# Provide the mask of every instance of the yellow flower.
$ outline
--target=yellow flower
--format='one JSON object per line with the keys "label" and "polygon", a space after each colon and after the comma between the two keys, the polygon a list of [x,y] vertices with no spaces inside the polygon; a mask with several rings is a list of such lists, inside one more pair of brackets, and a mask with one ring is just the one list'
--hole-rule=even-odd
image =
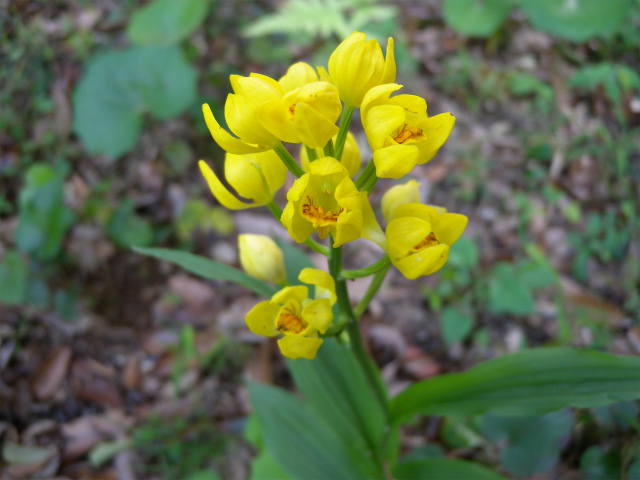
{"label": "yellow flower", "polygon": [[[244,95],[240,94],[236,90],[236,93],[228,95],[225,105],[225,119],[229,128],[236,136],[236,138],[219,125],[208,104],[203,104],[202,108],[207,126],[212,136],[219,146],[227,152],[234,154],[244,154],[262,152],[273,148],[280,142],[276,137],[265,129],[255,116],[255,109]],[[232,78],[232,86],[235,83]]]}
{"label": "yellow flower", "polygon": [[227,208],[234,210],[249,208],[265,205],[270,202],[277,191],[284,183],[286,176],[287,169],[276,153],[272,151],[243,155],[226,154],[224,170],[226,180],[241,196],[251,199],[253,203],[245,203],[234,196],[222,183],[207,164],[201,160],[199,166],[213,194],[220,203]]}
{"label": "yellow flower", "polygon": [[381,202],[381,206],[384,219],[387,223],[392,220],[395,210],[401,205],[409,203],[420,203],[419,183],[415,180],[411,180],[404,184],[391,187],[383,196]]}
{"label": "yellow flower", "polygon": [[281,218],[282,223],[287,229],[294,240],[299,243],[304,242],[314,231],[318,231],[320,239],[325,239],[330,232],[334,239],[334,248],[361,237],[363,223],[362,204],[362,197],[349,177],[349,173],[345,166],[332,157],[324,157],[310,163],[310,171],[296,180],[286,196],[288,201]]}
{"label": "yellow flower", "polygon": [[259,335],[271,337],[281,334],[285,336],[277,341],[283,356],[294,359],[301,358],[313,359],[324,340],[317,335],[326,332],[333,319],[332,306],[336,301],[335,286],[334,279],[327,273],[316,269],[306,268],[301,271],[299,278],[301,282],[315,286],[315,299],[310,299],[308,288],[304,286],[285,287],[274,295],[271,300],[258,303],[245,317],[246,324],[251,331]]}
{"label": "yellow flower", "polygon": [[316,71],[308,64],[303,62],[299,62],[289,67],[289,68],[284,76],[280,78],[278,82],[280,83],[286,92],[292,91],[309,83],[316,82],[319,80]]}
{"label": "yellow flower", "polygon": [[425,100],[413,95],[399,95],[389,99],[390,94],[402,86],[395,84],[388,84],[374,88],[368,92],[362,104],[361,117],[368,141],[373,151],[373,158],[378,178],[400,178],[410,172],[416,164],[424,164],[432,158],[447,139],[455,123],[455,117],[448,112],[431,117],[427,117],[427,106]]}
{"label": "yellow flower", "polygon": [[[354,177],[360,169],[361,163],[361,158],[359,148],[356,140],[352,133],[348,132],[342,155],[341,162],[347,169],[350,177]],[[308,172],[310,163],[308,157],[307,151],[304,145],[301,147],[299,156],[301,165],[304,171]],[[324,155],[323,149],[317,148],[315,150],[318,158],[322,158]],[[334,135],[333,140],[335,146],[336,137]]]}
{"label": "yellow flower", "polygon": [[255,111],[256,118],[265,129],[280,140],[291,143],[303,143],[311,148],[323,147],[338,131],[336,124],[342,108],[336,87],[328,82],[316,81],[305,83],[310,77],[310,72],[303,66],[298,66],[284,76],[280,83],[266,76],[254,74],[248,77],[233,76],[232,81],[235,91],[241,91]]}
{"label": "yellow flower", "polygon": [[241,234],[238,238],[240,261],[244,270],[252,276],[262,280],[272,282],[278,284],[285,284],[285,275],[286,277],[283,252],[274,241],[269,236],[253,234]]}
{"label": "yellow flower", "polygon": [[441,268],[447,260],[450,246],[456,242],[466,227],[468,219],[465,215],[450,213],[441,213],[435,208],[417,203],[407,203],[396,208],[386,230],[388,252],[392,262],[407,279],[415,279],[420,276],[432,274]]}
{"label": "yellow flower", "polygon": [[[360,106],[367,91],[376,86],[383,84],[391,83],[395,81],[396,70],[392,37],[388,41],[385,61],[380,46],[376,40],[367,41],[364,33],[354,32],[337,47],[330,57],[328,64],[328,72],[333,83],[339,89],[340,97],[346,105],[356,108]],[[325,74],[320,70],[321,77]]]}

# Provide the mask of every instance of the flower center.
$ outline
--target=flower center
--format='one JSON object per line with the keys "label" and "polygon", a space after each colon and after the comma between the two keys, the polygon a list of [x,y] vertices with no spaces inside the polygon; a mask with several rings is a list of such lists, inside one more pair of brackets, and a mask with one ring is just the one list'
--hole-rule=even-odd
{"label": "flower center", "polygon": [[434,232],[430,232],[424,239],[414,246],[411,250],[413,252],[417,252],[425,249],[431,247],[438,245],[440,242]]}
{"label": "flower center", "polygon": [[338,221],[339,215],[343,212],[344,208],[340,208],[340,210],[335,213],[331,210],[325,211],[324,206],[315,206],[312,198],[307,195],[307,201],[301,205],[301,215],[314,226],[313,227],[319,230],[319,234],[322,239],[326,237],[330,228],[336,225]]}
{"label": "flower center", "polygon": [[404,124],[394,138],[394,140],[399,144],[408,144],[419,143],[426,140],[426,136],[421,129],[414,126],[409,126],[408,124]]}
{"label": "flower center", "polygon": [[276,322],[276,327],[278,331],[284,334],[299,334],[307,328],[307,324],[297,315],[295,309],[291,304],[282,308]]}

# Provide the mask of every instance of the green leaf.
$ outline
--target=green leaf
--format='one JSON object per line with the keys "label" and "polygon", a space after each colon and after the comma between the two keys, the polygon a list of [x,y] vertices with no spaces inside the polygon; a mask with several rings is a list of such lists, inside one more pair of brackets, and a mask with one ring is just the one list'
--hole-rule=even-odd
{"label": "green leaf", "polygon": [[250,480],[289,480],[290,478],[283,470],[281,467],[268,451],[264,450],[256,457],[255,457],[251,463],[251,473]]}
{"label": "green leaf", "polygon": [[348,347],[341,345],[333,338],[325,338],[314,360],[301,359],[287,360],[288,365],[297,386],[309,405],[323,422],[360,451],[380,449],[385,427],[385,413],[376,400],[375,394],[371,389],[365,376],[353,353]]}
{"label": "green leaf", "polygon": [[74,94],[74,128],[90,153],[103,153],[112,158],[116,158],[131,149],[136,143],[141,127],[143,114],[148,111],[156,118],[161,120],[176,116],[192,105],[196,97],[197,70],[188,64],[179,48],[173,47],[136,47],[122,51],[113,51],[94,58],[90,63]]}
{"label": "green leaf", "polygon": [[108,222],[106,226],[106,230],[109,236],[115,243],[121,247],[127,248],[131,246],[145,246],[151,244],[153,240],[153,231],[150,222],[134,213],[135,206],[130,199],[126,199],[120,205]]}
{"label": "green leaf", "polygon": [[2,459],[9,464],[19,465],[36,464],[43,462],[54,455],[56,451],[49,448],[30,445],[21,445],[5,439],[2,449]]}
{"label": "green leaf", "polygon": [[187,37],[199,27],[205,18],[210,4],[209,0],[155,0],[132,14],[127,31],[127,35],[133,44],[142,46],[153,45],[169,45],[177,43]]}
{"label": "green leaf", "polygon": [[627,15],[631,5],[631,0],[534,0],[520,0],[520,6],[527,14],[533,26],[538,29],[577,42],[582,42],[594,36],[609,35],[616,32]]}
{"label": "green leaf", "polygon": [[570,431],[572,424],[572,415],[566,410],[560,410],[543,416],[527,417],[506,417],[494,415],[485,415],[482,422],[482,432],[494,442],[504,442],[500,456],[501,463],[513,474],[519,476],[530,476],[535,473],[544,472],[550,469],[557,463],[563,443]]}
{"label": "green leaf", "polygon": [[182,251],[162,248],[151,248],[133,247],[134,251],[176,264],[194,274],[207,279],[216,280],[229,281],[243,286],[266,298],[270,298],[277,290],[273,287],[237,269],[213,260]]}
{"label": "green leaf", "polygon": [[478,262],[478,251],[475,243],[463,235],[451,246],[447,263],[447,265],[460,268],[466,268],[470,269],[475,267]]}
{"label": "green leaf", "polygon": [[[621,463],[620,452],[616,450],[605,452],[600,446],[596,445],[587,449],[580,458],[580,469],[583,475],[583,480],[608,480],[621,478],[620,472]],[[629,476],[629,471],[627,477],[630,480],[635,480],[636,477]]]}
{"label": "green leaf", "polygon": [[463,340],[470,332],[473,326],[473,319],[469,316],[462,313],[456,308],[452,306],[444,308],[440,318],[440,326],[442,335],[447,345],[451,345]]}
{"label": "green leaf", "polygon": [[331,429],[307,406],[292,395],[279,388],[256,383],[249,383],[249,390],[252,406],[262,425],[265,445],[272,456],[290,477],[298,479],[315,479],[350,480],[362,478],[382,478],[382,472],[371,471],[365,466],[369,464],[366,451],[354,452],[352,446],[347,443],[345,438]]}
{"label": "green leaf", "polygon": [[459,33],[474,37],[489,37],[496,31],[509,15],[511,8],[511,2],[503,0],[444,0],[443,7],[443,11],[446,23]]}
{"label": "green leaf", "polygon": [[64,172],[58,171],[51,165],[36,163],[30,167],[25,176],[26,181],[19,197],[19,220],[15,235],[18,248],[23,251],[42,260],[51,260],[60,253],[65,234],[75,220],[75,216],[64,204]]}
{"label": "green leaf", "polygon": [[637,378],[640,367],[640,357],[618,356],[586,350],[557,347],[527,350],[484,362],[463,373],[447,374],[422,381],[407,388],[391,401],[391,415],[395,422],[406,420],[416,414],[439,415],[475,415],[490,412],[509,415],[533,415],[546,413],[569,406],[592,407],[640,398],[640,383]]}
{"label": "green leaf", "polygon": [[512,265],[504,262],[500,262],[493,267],[488,280],[489,284],[489,304],[490,310],[496,313],[504,312],[519,315],[524,315],[529,314],[535,311],[535,302],[530,290],[524,282],[519,277],[516,271]]}
{"label": "green leaf", "polygon": [[305,268],[316,268],[316,267],[309,257],[301,250],[291,245],[281,238],[276,236],[274,240],[283,252],[286,272],[286,280],[289,285],[300,285],[303,283],[298,280],[299,273]]}
{"label": "green leaf", "polygon": [[482,466],[469,461],[446,458],[432,458],[421,460],[414,460],[398,463],[394,469],[394,476],[400,480],[432,479],[443,480],[460,480],[464,479],[483,480],[506,480],[505,478]]}
{"label": "green leaf", "polygon": [[25,300],[27,292],[27,285],[28,269],[18,251],[12,250],[7,253],[3,261],[0,261],[0,304],[11,305],[16,305],[21,303]]}

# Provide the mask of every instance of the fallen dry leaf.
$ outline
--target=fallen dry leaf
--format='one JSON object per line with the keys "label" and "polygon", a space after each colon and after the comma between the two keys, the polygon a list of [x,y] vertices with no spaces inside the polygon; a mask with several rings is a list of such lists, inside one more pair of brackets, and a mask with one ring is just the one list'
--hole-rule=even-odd
{"label": "fallen dry leaf", "polygon": [[67,346],[60,346],[54,350],[50,356],[40,364],[31,382],[31,387],[35,397],[39,400],[43,400],[53,395],[59,388],[67,374],[68,369],[72,354],[71,348]]}

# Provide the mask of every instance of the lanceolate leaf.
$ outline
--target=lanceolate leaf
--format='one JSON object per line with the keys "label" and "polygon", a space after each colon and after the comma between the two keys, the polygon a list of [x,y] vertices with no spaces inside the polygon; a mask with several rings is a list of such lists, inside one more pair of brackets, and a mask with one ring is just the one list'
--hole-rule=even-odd
{"label": "lanceolate leaf", "polygon": [[415,414],[446,415],[474,415],[490,412],[511,415],[532,415],[550,412],[567,406],[592,407],[640,398],[640,357],[619,356],[584,350],[559,347],[533,349],[487,361],[465,372],[443,375],[414,384],[399,394],[391,403],[392,420],[398,422],[408,419]]}
{"label": "lanceolate leaf", "polygon": [[335,480],[380,479],[383,474],[369,468],[371,460],[365,451],[359,451],[338,433],[332,430],[321,420],[302,402],[292,395],[279,388],[252,382],[249,386],[251,402],[260,422],[266,448],[290,478],[301,479],[330,479]]}
{"label": "lanceolate leaf", "polygon": [[192,273],[204,278],[215,280],[220,280],[233,282],[244,286],[264,297],[269,298],[276,292],[275,288],[257,279],[246,274],[242,271],[219,262],[186,252],[170,249],[133,247],[134,251],[176,264]]}
{"label": "lanceolate leaf", "polygon": [[385,424],[385,413],[380,406],[357,361],[350,349],[341,345],[334,338],[326,338],[314,360],[299,359],[287,361],[296,384],[311,408],[315,410],[321,420],[346,440],[364,451],[379,449],[383,436]]}
{"label": "lanceolate leaf", "polygon": [[506,480],[504,477],[488,469],[473,462],[455,459],[445,458],[430,458],[428,459],[407,461],[399,463],[394,469],[394,478],[401,480],[430,479],[445,480],[460,480],[464,479],[483,480]]}

